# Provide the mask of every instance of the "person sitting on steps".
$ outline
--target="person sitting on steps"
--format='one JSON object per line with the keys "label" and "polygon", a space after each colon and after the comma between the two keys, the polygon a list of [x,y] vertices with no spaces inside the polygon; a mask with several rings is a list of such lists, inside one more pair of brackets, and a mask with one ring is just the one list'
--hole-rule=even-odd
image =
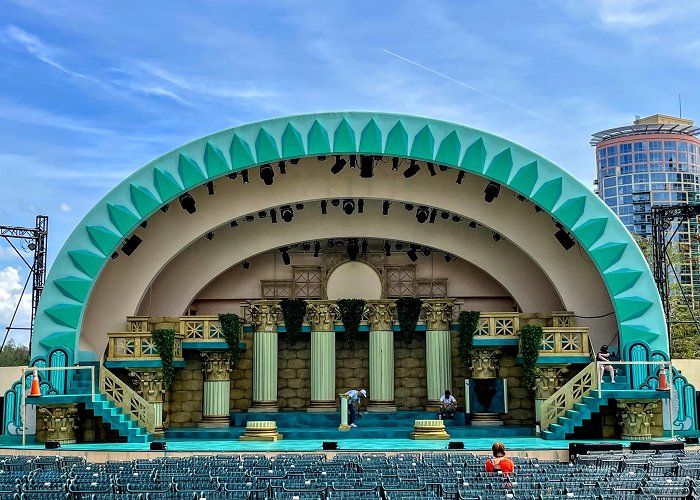
{"label": "person sitting on steps", "polygon": [[604,373],[607,370],[610,374],[612,384],[615,384],[615,370],[611,364],[607,363],[610,359],[611,354],[608,351],[608,345],[602,345],[596,357],[596,361],[598,361],[598,370],[599,386],[602,386]]}
{"label": "person sitting on steps", "polygon": [[439,413],[440,411],[440,419],[448,418],[452,419],[454,418],[454,414],[457,408],[457,400],[451,394],[450,390],[445,390],[444,396],[441,396],[439,400],[440,404]]}

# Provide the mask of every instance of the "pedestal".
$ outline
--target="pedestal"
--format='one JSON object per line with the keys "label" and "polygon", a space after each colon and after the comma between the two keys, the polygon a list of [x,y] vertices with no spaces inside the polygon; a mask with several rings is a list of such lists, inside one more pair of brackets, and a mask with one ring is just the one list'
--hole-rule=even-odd
{"label": "pedestal", "polygon": [[633,441],[642,441],[651,439],[652,435],[651,431],[653,414],[654,409],[658,406],[658,402],[635,402],[631,401],[621,402],[618,401],[618,413],[619,415],[618,422],[621,426],[621,439]]}
{"label": "pedestal", "polygon": [[38,410],[45,423],[43,430],[46,430],[46,441],[56,441],[62,444],[71,444],[76,443],[76,431],[78,428],[77,404],[68,404],[64,405],[39,406]]}
{"label": "pedestal", "polygon": [[164,433],[163,420],[163,415],[164,397],[165,389],[163,384],[162,371],[158,370],[140,370],[131,372],[129,374],[138,394],[154,406],[155,415],[154,424],[154,433],[157,437],[161,437]]}
{"label": "pedestal", "polygon": [[349,431],[350,429],[348,422],[348,402],[349,398],[348,394],[340,394],[340,409],[341,421],[338,430],[343,431]]}
{"label": "pedestal", "polygon": [[228,427],[230,420],[230,353],[226,351],[201,352],[202,368],[204,376],[204,381],[202,422],[197,426],[202,427]]}

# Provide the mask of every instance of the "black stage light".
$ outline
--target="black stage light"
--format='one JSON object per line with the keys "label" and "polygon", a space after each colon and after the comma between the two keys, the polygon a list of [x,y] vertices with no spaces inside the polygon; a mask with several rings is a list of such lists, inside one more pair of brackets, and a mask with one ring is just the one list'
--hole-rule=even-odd
{"label": "black stage light", "polygon": [[163,205],[160,209],[163,213],[167,212],[169,208],[169,204],[164,204],[166,205]]}
{"label": "black stage light", "polygon": [[427,162],[426,164],[429,172],[431,176],[435,176],[437,175],[434,167],[434,164],[430,162]]}
{"label": "black stage light", "polygon": [[361,251],[363,255],[366,255],[368,251],[368,243],[366,239],[363,239],[362,242],[361,247]]}
{"label": "black stage light", "polygon": [[429,211],[428,207],[423,206],[419,206],[416,212],[416,218],[419,223],[425,223],[428,219],[429,215]]}
{"label": "black stage light", "polygon": [[113,259],[113,260],[118,258],[119,257],[119,253],[117,252],[113,252],[112,256],[111,254],[111,259]]}
{"label": "black stage light", "polygon": [[382,210],[382,215],[386,216],[389,213],[390,203],[388,200],[384,200]]}
{"label": "black stage light", "polygon": [[428,247],[422,247],[422,254],[425,256],[430,256],[431,254],[431,249]]}
{"label": "black stage light", "polygon": [[449,219],[450,214],[448,213],[450,212],[442,211],[441,214],[440,213],[442,219],[445,220]]}
{"label": "black stage light", "polygon": [[457,184],[462,184],[462,182],[465,176],[465,172],[464,171],[460,171],[457,176],[456,181]]}
{"label": "black stage light", "polygon": [[356,168],[357,166],[357,156],[355,155],[351,155],[349,156],[350,162],[350,168]]}
{"label": "black stage light", "polygon": [[334,164],[331,169],[332,174],[337,174],[343,169],[347,162],[340,155],[336,155],[336,160]]}
{"label": "black stage light", "polygon": [[302,245],[302,249],[305,251],[309,251],[311,247],[311,244],[308,242],[304,242]]}
{"label": "black stage light", "polygon": [[208,195],[214,195],[214,185],[213,181],[208,181],[206,184]]}
{"label": "black stage light", "polygon": [[335,243],[333,239],[329,239],[328,241],[327,239],[327,244],[328,248],[333,248],[335,245]]}
{"label": "black stage light", "polygon": [[575,244],[575,242],[571,236],[564,228],[558,230],[555,234],[556,238],[565,250],[570,250]]}
{"label": "black stage light", "polygon": [[413,176],[419,172],[420,168],[416,160],[411,160],[410,165],[404,172],[404,176],[405,178],[409,178]]}
{"label": "black stage light", "polygon": [[397,157],[393,157],[392,160],[392,169],[393,171],[397,171],[398,170],[399,162],[399,158]]}
{"label": "black stage light", "polygon": [[147,228],[148,222],[149,221],[145,220],[143,221],[138,225],[143,228]]}
{"label": "black stage light", "polygon": [[286,173],[286,165],[284,161],[280,161],[278,162],[278,166],[281,175],[285,175]]}
{"label": "black stage light", "polygon": [[412,211],[414,208],[413,204],[408,203],[406,204],[405,205],[405,209],[408,211]]}
{"label": "black stage light", "polygon": [[348,256],[351,261],[355,261],[357,259],[360,249],[358,243],[356,239],[353,239],[348,241],[347,248]]}
{"label": "black stage light", "polygon": [[373,157],[368,155],[360,155],[360,178],[373,178]]}
{"label": "black stage light", "polygon": [[320,205],[321,209],[321,213],[322,215],[326,215],[327,213],[327,204],[328,204],[327,200],[321,200]]}
{"label": "black stage light", "polygon": [[444,257],[445,261],[449,263],[453,258],[453,256],[449,254],[445,254]]}
{"label": "black stage light", "polygon": [[534,208],[537,213],[541,212],[542,210],[542,208],[537,205],[535,205]]}
{"label": "black stage light", "polygon": [[258,213],[258,218],[262,219],[267,217],[267,212],[265,211],[261,211],[259,212]]}
{"label": "black stage light", "polygon": [[245,217],[245,221],[248,222],[253,222],[255,219],[253,215],[248,215],[246,216]]}
{"label": "black stage light", "polygon": [[439,167],[440,171],[444,172],[448,170],[449,167],[445,165],[439,165]]}
{"label": "black stage light", "polygon": [[419,259],[416,252],[417,248],[415,245],[411,245],[411,248],[407,251],[407,255],[412,262],[414,262]]}
{"label": "black stage light", "polygon": [[231,228],[235,228],[238,227],[238,222],[236,220],[232,220],[230,224]]}
{"label": "black stage light", "polygon": [[403,249],[404,245],[402,242],[398,241],[395,243],[395,247],[397,251],[401,251]]}
{"label": "black stage light", "polygon": [[484,198],[487,203],[491,203],[499,195],[500,189],[500,184],[490,181],[484,191]]}
{"label": "black stage light", "polygon": [[245,169],[241,171],[241,175],[243,180],[244,185],[249,183],[249,178],[247,169]]}
{"label": "black stage light", "polygon": [[386,241],[384,243],[384,252],[387,257],[391,256],[391,246],[390,242]]}
{"label": "black stage light", "polygon": [[120,248],[125,255],[130,256],[136,249],[140,245],[142,241],[137,235],[133,235],[125,240],[124,245]]}
{"label": "black stage light", "polygon": [[320,242],[318,241],[317,240],[314,244],[314,252],[313,256],[316,257],[318,257],[320,252]]}
{"label": "black stage light", "polygon": [[343,211],[344,211],[346,215],[350,215],[354,212],[355,208],[355,204],[354,200],[350,199],[346,199],[344,200],[343,201]]}
{"label": "black stage light", "polygon": [[277,213],[276,209],[271,209],[270,211],[271,223],[276,224],[277,222]]}
{"label": "black stage light", "polygon": [[287,205],[280,207],[280,215],[283,221],[288,223],[292,221],[294,215],[291,206]]}
{"label": "black stage light", "polygon": [[300,159],[298,158],[293,158],[295,159],[290,159],[289,162],[293,165],[297,165],[299,163]]}
{"label": "black stage light", "polygon": [[363,213],[364,209],[364,199],[358,199],[357,210],[358,208],[358,213]]}
{"label": "black stage light", "polygon": [[338,448],[338,442],[330,442],[324,441],[322,444],[322,449],[325,450],[337,450]]}
{"label": "black stage light", "polygon": [[437,210],[433,208],[432,210],[431,208],[429,222],[432,224],[434,224],[436,219],[437,214]]}
{"label": "black stage light", "polygon": [[286,265],[290,265],[290,257],[288,252],[289,248],[288,247],[284,247],[280,249],[280,251],[282,256],[282,260],[285,266]]}
{"label": "black stage light", "polygon": [[501,240],[502,238],[503,237],[499,234],[495,232],[493,232],[492,237],[495,242],[497,242]]}
{"label": "black stage light", "polygon": [[474,221],[470,221],[468,225],[469,227],[473,229],[477,227],[479,225]]}
{"label": "black stage light", "polygon": [[335,241],[335,246],[337,247],[341,247],[345,244],[344,240],[340,239]]}
{"label": "black stage light", "polygon": [[213,240],[214,236],[214,234],[213,232],[209,232],[206,234],[206,238],[210,241]]}
{"label": "black stage light", "polygon": [[302,203],[298,203],[294,206],[296,206],[296,209],[300,211],[304,209],[304,204]]}
{"label": "black stage light", "polygon": [[247,261],[243,261],[242,265],[243,269],[248,270],[250,267],[250,263]]}
{"label": "black stage light", "polygon": [[193,197],[189,193],[185,193],[179,197],[179,201],[182,208],[190,214],[194,214],[196,211],[196,203]]}
{"label": "black stage light", "polygon": [[317,160],[319,161],[323,161],[328,157],[326,156],[317,156]]}
{"label": "black stage light", "polygon": [[264,182],[264,184],[268,186],[273,184],[274,180],[274,170],[270,164],[264,164],[260,169],[260,174],[259,172],[260,177]]}
{"label": "black stage light", "polygon": [[448,444],[448,449],[464,449],[464,442],[456,441],[450,441]]}
{"label": "black stage light", "polygon": [[519,195],[516,196],[517,199],[522,202],[525,201],[525,197],[524,196],[519,194]]}
{"label": "black stage light", "polygon": [[57,449],[61,448],[61,446],[60,442],[56,441],[46,441],[45,444],[45,449]]}
{"label": "black stage light", "polygon": [[332,199],[331,201],[331,205],[335,207],[338,207],[340,204],[340,200],[338,199]]}
{"label": "black stage light", "polygon": [[237,178],[238,174],[237,172],[233,172],[233,173],[227,175],[228,178],[232,180],[235,180]]}
{"label": "black stage light", "polygon": [[456,214],[452,216],[452,221],[457,223],[461,222],[461,217],[460,217]]}
{"label": "black stage light", "polygon": [[167,443],[164,441],[154,441],[150,443],[150,450],[153,451],[162,451],[167,449]]}

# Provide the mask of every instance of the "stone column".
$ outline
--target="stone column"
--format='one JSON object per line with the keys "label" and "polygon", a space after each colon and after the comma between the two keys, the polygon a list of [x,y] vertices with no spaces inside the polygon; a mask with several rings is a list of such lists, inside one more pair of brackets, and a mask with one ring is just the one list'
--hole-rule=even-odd
{"label": "stone column", "polygon": [[46,437],[46,441],[56,441],[62,444],[71,444],[76,443],[76,434],[78,418],[77,414],[78,412],[77,404],[68,404],[45,407],[41,406],[37,409],[42,416],[45,423],[43,430],[47,430]]}
{"label": "stone column", "polygon": [[197,426],[202,427],[228,427],[230,419],[230,388],[231,384],[230,377],[231,368],[230,361],[230,353],[226,351],[215,351],[211,352],[201,352],[202,370],[204,377],[204,383],[202,416],[202,422]]}
{"label": "stone column", "polygon": [[163,383],[162,371],[158,370],[138,370],[140,371],[130,372],[129,374],[136,389],[136,392],[148,402],[154,405],[155,409],[155,435],[160,436],[164,435],[163,420],[163,415],[164,397],[165,389]]}
{"label": "stone column", "polygon": [[335,411],[336,407],[335,379],[336,373],[335,334],[335,321],[338,316],[336,303],[315,302],[309,304],[312,331],[311,332],[311,400],[308,412],[314,412]]}
{"label": "stone column", "polygon": [[[486,349],[473,349],[471,359],[472,384],[478,384],[480,380],[498,379],[498,375],[500,350],[484,348]],[[503,425],[499,413],[487,412],[472,413],[472,426],[492,426]],[[475,388],[476,393],[479,394],[477,386]]]}
{"label": "stone column", "polygon": [[280,313],[278,304],[266,303],[264,304],[251,304],[251,311],[256,328],[253,340],[253,400],[249,412],[275,412],[279,411],[277,395],[278,359],[278,341],[277,324]]}
{"label": "stone column", "polygon": [[651,428],[653,424],[654,409],[658,406],[658,402],[628,401],[622,402],[618,400],[618,422],[621,427],[621,439],[636,441],[647,440],[652,437]]}
{"label": "stone column", "polygon": [[452,311],[452,301],[426,301],[424,307],[426,315],[426,364],[427,386],[427,398],[426,411],[439,411],[439,399],[446,389],[452,390],[451,341],[449,329]]}
{"label": "stone column", "polygon": [[535,408],[536,412],[535,421],[541,421],[541,410],[542,402],[552,396],[555,392],[561,388],[563,380],[563,375],[568,371],[568,367],[555,365],[553,366],[541,366],[537,368],[537,373],[535,389]]}
{"label": "stone column", "polygon": [[394,334],[392,329],[395,305],[391,303],[371,303],[367,305],[370,316],[369,350],[370,362],[370,373],[369,402],[368,411],[397,411],[394,399],[394,382],[395,378],[394,363]]}
{"label": "stone column", "polygon": [[347,431],[351,429],[348,423],[348,404],[349,396],[346,394],[340,394],[340,409],[341,421],[338,430],[343,431]]}

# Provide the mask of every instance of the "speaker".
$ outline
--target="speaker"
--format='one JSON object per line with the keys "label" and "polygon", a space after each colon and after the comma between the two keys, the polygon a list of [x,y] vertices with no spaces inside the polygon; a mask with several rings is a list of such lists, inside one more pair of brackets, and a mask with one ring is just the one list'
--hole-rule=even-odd
{"label": "speaker", "polygon": [[45,449],[57,449],[61,447],[60,443],[57,441],[46,441],[45,444]]}
{"label": "speaker", "polygon": [[577,455],[584,455],[593,452],[618,451],[622,451],[623,447],[622,444],[614,443],[569,443],[569,461],[573,462]]}
{"label": "speaker", "polygon": [[689,444],[696,445],[700,444],[699,437],[697,436],[686,436],[685,439],[685,444]]}
{"label": "speaker", "polygon": [[166,450],[167,448],[167,443],[164,441],[155,441],[150,443],[150,450],[153,451],[159,451]]}
{"label": "speaker", "polygon": [[322,444],[322,449],[325,450],[337,450],[338,448],[338,442],[325,442],[325,440]]}
{"label": "speaker", "polygon": [[684,450],[684,443],[680,441],[645,441],[641,442],[630,442],[630,449],[634,451],[637,450],[654,450],[659,451]]}
{"label": "speaker", "polygon": [[459,441],[450,441],[448,444],[448,449],[464,449],[464,443]]}

